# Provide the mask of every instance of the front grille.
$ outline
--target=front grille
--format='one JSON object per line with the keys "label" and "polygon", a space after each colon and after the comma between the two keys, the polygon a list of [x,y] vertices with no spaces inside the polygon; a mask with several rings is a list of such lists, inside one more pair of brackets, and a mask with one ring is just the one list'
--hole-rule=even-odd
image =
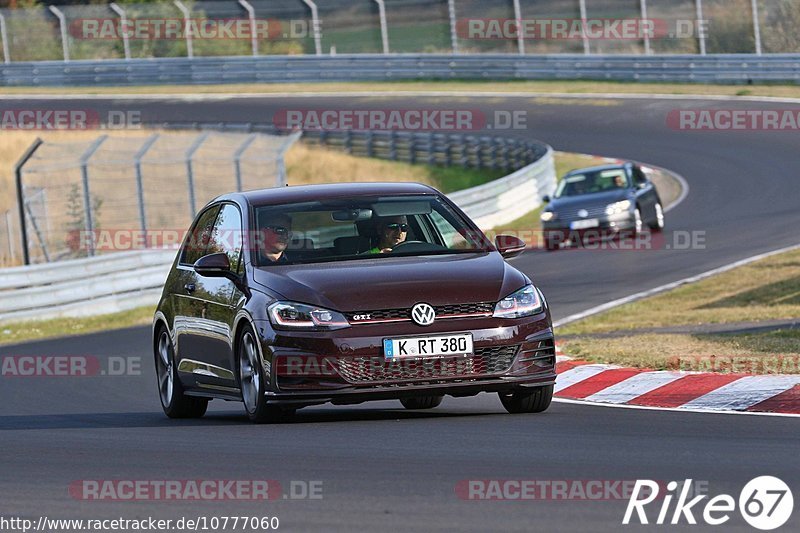
{"label": "front grille", "polygon": [[371,357],[339,358],[337,362],[339,374],[348,382],[354,384],[363,384],[381,382],[414,381],[436,381],[455,378],[471,378],[506,373],[510,368],[520,345],[477,348],[474,355],[466,357],[420,358],[405,358],[388,361],[381,356]]}
{"label": "front grille", "polygon": [[[370,311],[344,313],[350,323],[368,323],[389,320],[411,320],[410,316],[411,308],[399,308],[397,309],[389,309]],[[434,306],[437,319],[465,315],[488,315],[494,312],[495,302],[481,302],[483,303],[454,304],[439,306]],[[369,320],[356,320],[354,316],[370,315]]]}
{"label": "front grille", "polygon": [[572,208],[566,208],[558,209],[558,216],[560,220],[567,220],[582,219],[578,215],[578,211],[585,209],[589,214],[584,218],[597,218],[605,216],[606,205],[602,206]]}

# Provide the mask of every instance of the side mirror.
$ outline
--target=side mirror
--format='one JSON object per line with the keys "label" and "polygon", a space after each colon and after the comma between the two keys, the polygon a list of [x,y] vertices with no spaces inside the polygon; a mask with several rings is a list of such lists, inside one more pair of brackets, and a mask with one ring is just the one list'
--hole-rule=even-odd
{"label": "side mirror", "polygon": [[196,273],[205,277],[229,277],[232,275],[230,262],[227,254],[223,252],[219,252],[204,256],[197,260],[193,266]]}
{"label": "side mirror", "polygon": [[508,235],[497,235],[495,238],[495,246],[504,258],[509,259],[519,256],[526,248],[526,242],[514,236]]}
{"label": "side mirror", "polygon": [[549,203],[551,201],[551,197],[549,195],[545,195],[542,197],[542,201],[545,203]]}

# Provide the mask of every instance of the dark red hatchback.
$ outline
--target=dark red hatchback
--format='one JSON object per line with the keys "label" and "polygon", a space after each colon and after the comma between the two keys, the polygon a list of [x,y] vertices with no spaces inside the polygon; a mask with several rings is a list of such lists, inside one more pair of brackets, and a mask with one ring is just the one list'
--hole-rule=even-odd
{"label": "dark red hatchback", "polygon": [[555,377],[555,349],[550,313],[544,297],[528,277],[504,261],[523,252],[525,243],[515,238],[499,236],[493,244],[457,206],[436,190],[420,184],[371,183],[288,187],[225,195],[209,203],[197,216],[175,260],[154,318],[153,343],[160,399],[168,417],[202,417],[211,398],[243,401],[250,420],[260,422],[283,419],[301,407],[323,403],[352,404],[370,400],[399,399],[407,409],[436,408],[444,395],[465,396],[497,391],[505,408],[512,413],[544,411],[551,402]]}

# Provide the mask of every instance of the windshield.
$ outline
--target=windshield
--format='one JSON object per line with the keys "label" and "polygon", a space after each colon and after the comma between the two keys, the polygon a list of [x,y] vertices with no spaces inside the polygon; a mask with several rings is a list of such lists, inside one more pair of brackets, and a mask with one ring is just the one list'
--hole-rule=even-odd
{"label": "windshield", "polygon": [[472,228],[438,196],[392,196],[326,200],[278,206],[254,207],[255,263],[259,266],[371,259],[408,255],[433,255],[487,251],[492,250],[485,236]]}
{"label": "windshield", "polygon": [[560,183],[554,198],[576,196],[629,188],[629,183],[626,171],[623,167],[619,169],[613,169],[567,175]]}

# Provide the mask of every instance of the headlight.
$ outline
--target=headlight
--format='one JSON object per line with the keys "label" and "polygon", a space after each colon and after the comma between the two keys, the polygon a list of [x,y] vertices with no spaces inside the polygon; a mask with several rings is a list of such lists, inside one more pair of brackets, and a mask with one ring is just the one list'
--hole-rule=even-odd
{"label": "headlight", "polygon": [[541,221],[546,222],[548,222],[556,219],[557,218],[557,214],[551,211],[546,211],[542,212],[540,217]]}
{"label": "headlight", "polygon": [[630,200],[625,200],[611,204],[606,207],[605,212],[608,215],[612,215],[621,214],[627,212],[630,208],[632,204]]}
{"label": "headlight", "polygon": [[323,308],[292,302],[275,302],[268,307],[268,314],[273,325],[279,328],[290,329],[309,329],[332,330],[350,327],[349,321],[340,313]]}
{"label": "headlight", "polygon": [[543,298],[538,289],[532,285],[528,285],[523,288],[511,294],[497,303],[492,317],[503,318],[518,318],[533,315],[542,312],[544,307]]}

